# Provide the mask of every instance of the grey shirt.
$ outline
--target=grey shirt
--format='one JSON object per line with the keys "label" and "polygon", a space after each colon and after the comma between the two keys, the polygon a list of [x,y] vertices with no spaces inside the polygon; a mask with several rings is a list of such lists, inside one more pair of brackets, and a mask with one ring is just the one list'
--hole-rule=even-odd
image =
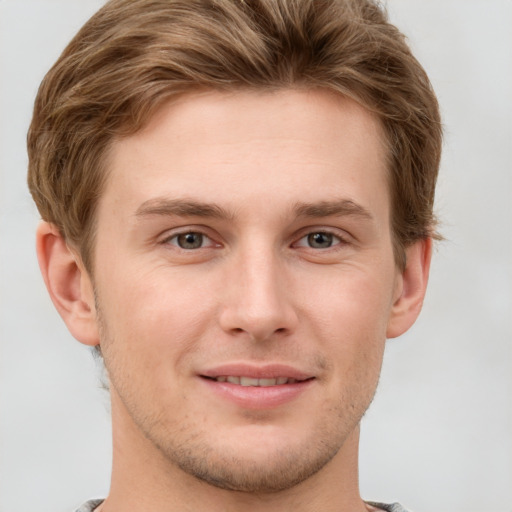
{"label": "grey shirt", "polygon": [[[372,505],[386,512],[409,512],[400,505],[401,504],[396,503],[390,504],[386,504],[374,502],[368,502],[368,504]],[[102,499],[94,499],[88,501],[74,512],[93,512],[95,508],[99,506],[103,501]]]}

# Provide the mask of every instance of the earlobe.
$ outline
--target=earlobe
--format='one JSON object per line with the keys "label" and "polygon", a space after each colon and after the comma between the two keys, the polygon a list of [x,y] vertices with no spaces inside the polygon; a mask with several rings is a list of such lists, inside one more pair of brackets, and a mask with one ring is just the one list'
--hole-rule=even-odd
{"label": "earlobe", "polygon": [[93,346],[99,344],[99,339],[92,283],[78,256],[69,248],[59,230],[52,224],[42,221],[37,229],[36,242],[38,260],[41,272],[52,301],[73,336],[82,343]]}
{"label": "earlobe", "polygon": [[432,251],[432,240],[429,238],[418,241],[406,249],[406,267],[399,277],[401,282],[401,289],[399,295],[394,301],[390,317],[387,328],[387,338],[393,338],[399,336],[404,333],[413,325],[421,310],[426,291],[428,280]]}

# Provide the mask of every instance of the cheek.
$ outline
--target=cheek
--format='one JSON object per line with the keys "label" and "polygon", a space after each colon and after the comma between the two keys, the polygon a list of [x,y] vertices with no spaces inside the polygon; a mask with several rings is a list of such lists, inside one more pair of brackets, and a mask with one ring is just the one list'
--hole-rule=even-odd
{"label": "cheek", "polygon": [[196,343],[211,327],[214,305],[201,284],[195,283],[192,287],[189,280],[167,275],[163,272],[154,274],[132,273],[131,280],[110,278],[108,289],[98,289],[98,298],[103,324],[103,334],[101,343],[106,359],[111,352],[111,359],[123,360],[123,364],[143,369],[154,374],[171,371],[180,365],[185,357],[196,349]]}
{"label": "cheek", "polygon": [[390,279],[382,279],[379,275],[353,272],[348,276],[341,277],[323,286],[318,286],[315,293],[310,293],[305,308],[308,312],[303,313],[304,317],[313,319],[308,328],[308,336],[313,336],[323,344],[322,351],[329,355],[329,359],[333,365],[337,365],[339,371],[335,372],[341,380],[346,380],[348,375],[358,374],[356,380],[362,377],[376,382],[380,370],[386,337],[386,330],[391,310],[393,288]]}
{"label": "cheek", "polygon": [[325,280],[317,280],[315,286],[297,293],[308,299],[304,304],[304,308],[310,311],[309,316],[313,315],[317,320],[318,325],[332,330],[343,339],[367,338],[368,340],[385,338],[386,328],[391,311],[394,289],[393,285],[392,272],[366,272],[362,269],[357,271],[352,270],[342,271],[326,277]]}

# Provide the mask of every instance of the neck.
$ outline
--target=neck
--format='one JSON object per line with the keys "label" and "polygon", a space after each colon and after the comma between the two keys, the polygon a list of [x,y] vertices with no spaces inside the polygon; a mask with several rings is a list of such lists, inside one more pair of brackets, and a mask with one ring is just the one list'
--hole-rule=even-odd
{"label": "neck", "polygon": [[121,402],[113,394],[112,399],[113,427],[113,464],[110,494],[99,510],[103,512],[117,512],[121,510],[163,512],[184,512],[202,510],[213,512],[270,512],[286,510],[297,512],[309,512],[316,509],[325,512],[367,512],[367,508],[359,496],[358,479],[358,455],[359,427],[352,432],[336,455],[326,465],[310,478],[288,489],[276,492],[259,494],[234,491],[218,488],[184,472],[167,458],[151,441],[144,437],[129,416]]}

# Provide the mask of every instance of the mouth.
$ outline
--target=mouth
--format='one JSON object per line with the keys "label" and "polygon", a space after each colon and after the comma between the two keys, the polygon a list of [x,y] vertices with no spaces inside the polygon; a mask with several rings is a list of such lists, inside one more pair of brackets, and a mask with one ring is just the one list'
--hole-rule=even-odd
{"label": "mouth", "polygon": [[269,364],[262,366],[240,363],[227,364],[199,372],[200,380],[206,384],[208,390],[221,399],[244,409],[257,409],[261,410],[272,409],[290,403],[311,390],[315,390],[314,382],[317,378],[292,366],[279,364]]}
{"label": "mouth", "polygon": [[311,380],[315,377],[313,377],[302,379],[298,379],[290,377],[285,377],[285,376],[273,378],[257,378],[246,376],[238,376],[224,375],[213,377],[202,375],[203,378],[217,382],[228,383],[245,387],[270,387],[290,384],[294,384]]}

